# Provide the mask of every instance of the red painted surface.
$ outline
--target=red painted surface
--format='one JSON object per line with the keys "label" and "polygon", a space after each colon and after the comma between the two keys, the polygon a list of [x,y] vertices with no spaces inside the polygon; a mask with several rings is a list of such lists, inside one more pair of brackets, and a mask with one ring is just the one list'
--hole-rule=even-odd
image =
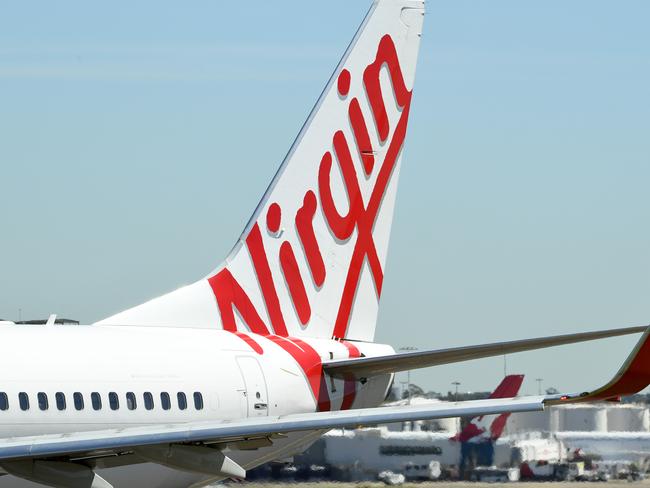
{"label": "red painted surface", "polygon": [[507,375],[501,382],[494,391],[490,394],[489,398],[493,399],[504,398],[510,398],[515,397],[518,393],[523,382],[524,375]]}
{"label": "red painted surface", "polygon": [[475,437],[479,436],[483,434],[484,430],[473,423],[469,422],[462,431],[450,439],[452,440],[462,442],[466,442]]}
{"label": "red painted surface", "polygon": [[360,211],[364,207],[357,175],[345,136],[342,131],[337,131],[333,139],[334,150],[342,173],[349,206],[346,215],[341,215],[335,205],[331,188],[330,175],[331,177],[332,158],[329,152],[324,155],[319,170],[319,191],[324,215],[327,223],[334,236],[340,240],[344,241],[350,238],[355,228]]}
{"label": "red painted surface", "polygon": [[352,127],[360,157],[362,161],[366,176],[370,175],[374,166],[374,155],[369,133],[358,99],[354,98],[351,102],[349,108],[349,114],[350,122]]}
{"label": "red painted surface", "polygon": [[343,69],[340,74],[337,81],[337,88],[340,95],[345,96],[349,93],[350,86],[351,80],[351,74],[347,69]]}
{"label": "red painted surface", "polygon": [[258,225],[256,223],[251,230],[246,240],[247,245],[259,283],[262,294],[271,322],[273,329],[276,334],[286,336],[287,332],[277,293],[264,247],[261,233]]}
{"label": "red painted surface", "polygon": [[523,479],[531,479],[535,477],[534,473],[527,462],[520,464],[520,477]]}
{"label": "red painted surface", "polygon": [[314,192],[310,190],[305,195],[303,202],[303,206],[298,210],[295,220],[297,232],[306,257],[313,280],[317,287],[321,287],[325,281],[326,275],[326,271],[323,259],[315,234],[313,226],[313,220],[317,206],[317,201]]}
{"label": "red painted surface", "polygon": [[244,333],[235,331],[233,334],[240,338],[250,346],[257,354],[261,355],[264,353],[263,349],[259,343],[255,341],[252,337]]}
{"label": "red painted surface", "polygon": [[[237,309],[242,319],[253,333],[267,336],[270,332],[246,293],[228,269],[224,268],[208,280],[216,299],[224,330],[237,331],[233,308]],[[279,301],[265,251],[259,226],[255,223],[246,240],[246,244],[249,251],[258,280],[264,301],[275,333],[286,336],[287,332]]]}
{"label": "red painted surface", "polygon": [[253,333],[264,335],[269,335],[268,330],[248,296],[234,278],[228,269],[224,269],[214,276],[208,279],[208,281],[215,295],[224,330],[234,332],[238,331],[233,308],[237,309],[241,317]]}
{"label": "red painted surface", "polygon": [[361,357],[361,355],[360,351],[354,343],[348,341],[342,340],[343,341],[339,341],[348,349],[349,354],[349,358],[357,358]]}
{"label": "red painted surface", "polygon": [[[347,410],[351,408],[353,404],[356,397],[356,380],[353,378],[346,378],[344,381],[344,393],[342,402],[341,406],[341,410]],[[347,341],[340,341],[348,350],[349,358],[357,358],[361,356],[359,349],[352,343]]]}
{"label": "red painted surface", "polygon": [[273,203],[268,210],[266,219],[267,227],[272,233],[276,233],[279,231],[281,220],[281,208],[277,203]]}
{"label": "red painted surface", "polygon": [[[331,410],[331,405],[325,376],[322,361],[317,351],[306,342],[300,339],[267,334],[263,337],[278,345],[290,355],[296,362],[305,375],[307,381],[316,401],[318,411],[327,411]],[[242,332],[233,331],[231,332],[248,344],[256,353],[261,355],[265,352],[257,340],[250,335]],[[352,348],[350,357],[358,357],[353,355]]]}
{"label": "red painted surface", "polygon": [[650,336],[646,339],[629,365],[622,375],[609,387],[598,394],[598,398],[607,399],[632,394],[642,390],[650,383]]}
{"label": "red painted surface", "polygon": [[329,411],[331,407],[326,380],[323,370],[322,360],[316,351],[308,344],[300,339],[294,338],[281,337],[276,335],[271,335],[266,337],[281,347],[292,356],[305,374],[311,390],[316,400],[318,411]]}
{"label": "red painted surface", "polygon": [[[524,379],[524,375],[507,375],[501,382],[493,392],[489,396],[490,399],[506,398],[512,398],[517,395]],[[474,423],[474,419],[472,419],[459,434],[455,435],[451,440],[466,442],[473,438],[484,434],[485,430]],[[505,413],[497,416],[492,422],[489,427],[491,440],[496,440],[501,437],[510,413]],[[478,416],[478,421],[482,420],[485,416]]]}
{"label": "red painted surface", "polygon": [[286,241],[282,243],[280,250],[280,260],[281,266],[290,294],[293,303],[300,321],[303,325],[307,324],[311,316],[311,309],[303,281],[300,272],[296,258],[290,243]]}
{"label": "red painted surface", "polygon": [[498,440],[501,436],[505,428],[508,419],[511,413],[505,413],[499,415],[492,423],[490,426],[490,436],[491,440]]}
{"label": "red painted surface", "polygon": [[[383,142],[387,140],[390,128],[388,117],[382,94],[379,74],[382,68],[386,66],[390,75],[397,104],[401,107],[406,107],[410,105],[411,93],[406,87],[403,76],[396,49],[391,37],[386,34],[380,41],[377,54],[375,61],[366,68],[363,77],[366,90],[378,130],[380,140]],[[404,118],[403,115],[400,120]]]}
{"label": "red painted surface", "polygon": [[640,391],[650,385],[650,336],[645,338],[644,342],[639,348],[625,370],[618,375],[615,380],[605,387],[581,398],[585,401],[604,400],[619,401],[621,396],[631,395]]}

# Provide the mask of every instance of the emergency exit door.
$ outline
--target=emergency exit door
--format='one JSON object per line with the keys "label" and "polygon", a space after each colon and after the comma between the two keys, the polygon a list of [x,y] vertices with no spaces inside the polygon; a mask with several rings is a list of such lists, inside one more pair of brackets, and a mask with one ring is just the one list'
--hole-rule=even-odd
{"label": "emergency exit door", "polygon": [[253,357],[243,356],[236,359],[245,384],[245,395],[247,399],[248,417],[268,416],[268,396],[266,384],[263,372],[257,359]]}

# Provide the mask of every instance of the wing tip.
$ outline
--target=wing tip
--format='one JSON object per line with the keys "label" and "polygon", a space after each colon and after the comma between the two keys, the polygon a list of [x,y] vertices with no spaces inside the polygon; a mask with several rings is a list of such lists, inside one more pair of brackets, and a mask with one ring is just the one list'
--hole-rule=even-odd
{"label": "wing tip", "polygon": [[647,326],[639,340],[620,368],[611,380],[603,386],[593,391],[570,395],[554,396],[545,401],[545,405],[553,405],[582,402],[611,401],[615,402],[620,401],[621,397],[638,393],[650,385],[650,326]]}

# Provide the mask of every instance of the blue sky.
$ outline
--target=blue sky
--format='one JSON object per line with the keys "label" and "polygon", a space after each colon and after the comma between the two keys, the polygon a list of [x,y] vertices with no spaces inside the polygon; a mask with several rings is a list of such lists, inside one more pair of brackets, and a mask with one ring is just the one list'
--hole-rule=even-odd
{"label": "blue sky", "polygon": [[[41,317],[54,313],[91,322],[203,276],[219,262],[236,239],[369,5],[367,1],[179,2],[94,3],[66,0],[59,2],[27,1],[4,4],[0,17],[0,174],[2,183],[0,277],[0,318]],[[641,0],[621,2],[585,0],[536,2],[429,1],[381,308],[378,340],[398,346],[439,347],[650,323],[650,208],[647,189],[650,178],[650,32],[647,28],[650,4]],[[570,390],[592,387],[616,370],[635,340],[624,338],[507,357],[508,371],[528,374],[523,390],[536,392],[535,377],[544,378],[544,385]],[[499,358],[415,372],[412,381],[445,392],[458,379],[463,390],[489,389],[501,378],[504,362]]]}

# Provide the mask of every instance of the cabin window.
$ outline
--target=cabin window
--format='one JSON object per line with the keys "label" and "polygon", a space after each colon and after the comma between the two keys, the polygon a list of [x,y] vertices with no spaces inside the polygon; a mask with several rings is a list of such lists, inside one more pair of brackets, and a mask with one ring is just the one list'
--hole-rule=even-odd
{"label": "cabin window", "polygon": [[93,409],[97,411],[101,409],[102,407],[102,403],[100,394],[97,392],[92,392],[91,395],[91,401]]}
{"label": "cabin window", "polygon": [[37,395],[37,398],[39,409],[43,411],[47,410],[49,406],[48,401],[47,395],[43,392],[39,392]]}
{"label": "cabin window", "polygon": [[178,406],[180,410],[186,410],[187,406],[187,400],[186,396],[184,392],[178,392],[177,395]]}
{"label": "cabin window", "polygon": [[6,393],[4,392],[0,392],[0,410],[4,411],[8,409],[8,397]]}
{"label": "cabin window", "polygon": [[58,410],[62,411],[66,409],[66,401],[65,394],[61,392],[57,392],[55,395],[56,404]]}
{"label": "cabin window", "polygon": [[21,410],[25,411],[29,410],[30,407],[29,402],[29,398],[28,394],[24,392],[20,392],[19,395],[19,403]]}
{"label": "cabin window", "polygon": [[113,410],[118,410],[119,408],[119,399],[117,393],[113,392],[109,392],[108,397],[109,397],[109,401],[110,409]]}
{"label": "cabin window", "polygon": [[202,410],[203,408],[203,398],[201,393],[199,392],[194,392],[193,397],[194,401],[194,405],[197,411],[198,410]]}
{"label": "cabin window", "polygon": [[154,404],[153,395],[149,392],[145,392],[143,395],[144,399],[144,403],[146,410],[151,410],[154,408]]}
{"label": "cabin window", "polygon": [[127,392],[126,395],[127,408],[130,410],[135,410],[137,406],[135,394],[132,392]]}
{"label": "cabin window", "polygon": [[78,392],[73,393],[73,398],[75,409],[79,411],[84,409],[84,401],[82,393]]}
{"label": "cabin window", "polygon": [[166,392],[162,392],[160,395],[162,407],[165,410],[170,410],[171,406],[170,395]]}

